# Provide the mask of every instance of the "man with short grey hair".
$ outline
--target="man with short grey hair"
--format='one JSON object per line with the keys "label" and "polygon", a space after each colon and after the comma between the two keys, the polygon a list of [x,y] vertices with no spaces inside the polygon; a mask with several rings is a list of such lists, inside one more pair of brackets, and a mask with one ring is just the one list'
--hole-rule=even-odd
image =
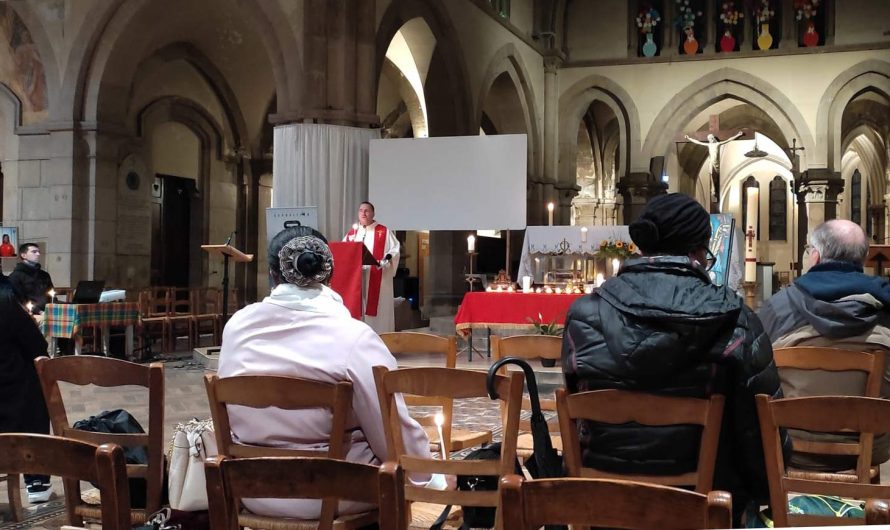
{"label": "man with short grey hair", "polygon": [[[868,249],[868,241],[861,227],[849,220],[832,220],[819,225],[809,237],[808,257],[811,268],[795,282],[766,301],[757,313],[775,348],[794,346],[817,346],[859,351],[890,350],[890,283],[884,278],[864,274],[863,266]],[[782,386],[786,398],[813,395],[864,395],[865,375],[860,372],[834,372],[779,369]],[[826,458],[794,453],[791,460],[791,466],[812,470],[833,471],[855,468],[855,457]],[[883,436],[875,439],[872,463],[876,465],[890,459],[890,438]],[[885,368],[881,396],[890,398],[890,375]],[[793,433],[795,437],[824,439],[827,435]]]}

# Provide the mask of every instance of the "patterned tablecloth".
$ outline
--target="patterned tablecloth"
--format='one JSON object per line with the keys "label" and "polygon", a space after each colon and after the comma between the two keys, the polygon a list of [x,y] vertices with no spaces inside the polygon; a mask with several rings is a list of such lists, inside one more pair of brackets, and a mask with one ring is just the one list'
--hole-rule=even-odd
{"label": "patterned tablecloth", "polygon": [[106,328],[112,326],[138,326],[140,322],[140,315],[138,303],[122,303],[110,302],[95,304],[47,304],[44,314],[43,330],[46,337],[67,338],[77,337],[84,327],[95,327]]}

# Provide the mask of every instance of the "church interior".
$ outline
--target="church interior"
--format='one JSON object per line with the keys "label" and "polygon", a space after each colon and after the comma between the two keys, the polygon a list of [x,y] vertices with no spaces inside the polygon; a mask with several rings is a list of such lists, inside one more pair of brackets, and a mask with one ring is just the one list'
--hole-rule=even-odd
{"label": "church interior", "polygon": [[[42,267],[55,285],[50,302],[85,281],[98,281],[138,307],[138,326],[118,342],[112,327],[111,347],[127,342],[128,359],[166,361],[167,400],[179,395],[180,404],[166,403],[165,445],[178,421],[210,416],[203,383],[208,348],[218,347],[226,318],[200,319],[201,313],[231,314],[270,295],[268,208],[315,207],[316,227],[330,242],[341,242],[355,225],[360,204],[376,196],[369,175],[368,144],[387,140],[524,135],[524,203],[490,200],[491,210],[524,210],[523,229],[407,230],[394,226],[402,252],[394,276],[395,331],[418,330],[458,338],[457,367],[487,369],[492,361],[492,327],[459,321],[462,301],[472,291],[533,290],[522,278],[549,291],[554,274],[529,269],[532,230],[550,228],[596,246],[601,238],[630,241],[625,228],[640,216],[649,200],[666,192],[688,194],[711,214],[725,214],[736,242],[730,260],[758,263],[732,286],[753,309],[806,273],[809,236],[824,221],[843,218],[861,226],[872,247],[890,246],[890,2],[881,0],[272,0],[0,0],[0,231],[14,248],[25,242],[39,246]],[[564,292],[588,293],[619,270],[620,264],[588,254],[559,267],[571,277]],[[487,398],[455,409],[455,426],[488,430],[501,419]],[[548,322],[566,318],[530,308],[527,316],[493,334],[549,333]],[[108,349],[109,336],[84,328],[76,351]],[[561,385],[560,362],[534,365],[544,389]],[[126,394],[106,394],[73,397],[88,412]],[[437,210],[436,196],[405,196],[386,203],[414,201],[422,208]],[[55,519],[28,508],[25,518],[54,529]],[[19,261],[18,252],[1,256],[2,273],[9,275]],[[378,206],[375,216],[384,226],[394,213]],[[236,248],[237,255],[226,257],[206,245]],[[869,274],[882,275],[881,260],[866,267]],[[61,483],[54,482],[57,502],[64,501]],[[202,350],[202,365],[191,361],[194,349]],[[480,192],[471,186],[458,191],[467,197]],[[148,417],[149,405],[132,407]]]}

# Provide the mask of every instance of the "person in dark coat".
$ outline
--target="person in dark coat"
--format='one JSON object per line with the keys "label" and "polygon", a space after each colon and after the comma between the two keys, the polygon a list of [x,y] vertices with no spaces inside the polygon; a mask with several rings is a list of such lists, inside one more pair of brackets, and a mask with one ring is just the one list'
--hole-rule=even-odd
{"label": "person in dark coat", "polygon": [[[7,433],[11,432],[45,434],[50,433],[50,419],[34,363],[34,358],[46,354],[47,343],[35,322],[23,305],[24,300],[16,293],[8,279],[0,274],[0,432]],[[51,497],[50,476],[25,475],[30,503],[44,502]]]}
{"label": "person in dark coat", "polygon": [[49,297],[49,291],[54,288],[50,275],[42,269],[39,261],[40,257],[40,251],[38,245],[31,243],[25,243],[19,246],[19,256],[21,260],[9,276],[9,280],[19,295],[32,303],[32,314],[39,314],[43,312]]}
{"label": "person in dark coat", "polygon": [[[672,396],[704,398],[716,393],[726,398],[713,488],[731,492],[736,525],[749,502],[768,503],[768,485],[754,395],[759,394],[782,397],[770,341],[755,314],[729,289],[712,284],[706,271],[714,258],[709,252],[710,217],[694,199],[681,194],[666,194],[651,199],[640,218],[629,226],[630,236],[645,256],[627,260],[617,276],[606,281],[597,291],[576,301],[568,312],[563,341],[562,362],[567,388],[570,393],[604,389],[636,390]],[[633,474],[679,474],[696,470],[701,428],[692,426],[645,427],[637,424],[618,425],[584,422],[580,424],[583,465],[610,472]],[[786,453],[791,450],[787,435],[783,432]]]}

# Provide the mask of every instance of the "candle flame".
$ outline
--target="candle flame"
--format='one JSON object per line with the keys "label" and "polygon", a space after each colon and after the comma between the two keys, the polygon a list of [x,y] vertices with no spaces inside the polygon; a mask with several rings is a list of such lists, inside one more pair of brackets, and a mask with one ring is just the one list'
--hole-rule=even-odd
{"label": "candle flame", "polygon": [[436,413],[434,417],[434,420],[437,427],[442,427],[444,424],[444,415],[440,413]]}

